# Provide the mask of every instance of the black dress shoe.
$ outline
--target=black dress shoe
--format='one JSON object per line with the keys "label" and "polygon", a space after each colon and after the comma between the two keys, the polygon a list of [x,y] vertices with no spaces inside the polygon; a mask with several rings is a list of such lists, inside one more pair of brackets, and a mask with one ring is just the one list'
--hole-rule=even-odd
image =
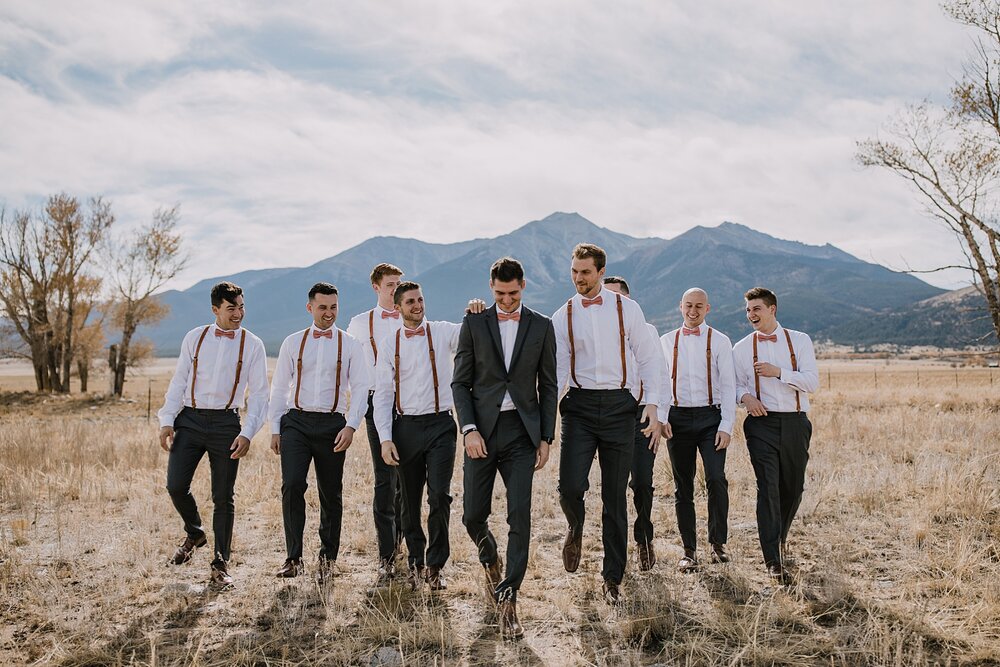
{"label": "black dress shoe", "polygon": [[301,559],[286,559],[282,567],[276,572],[275,576],[279,578],[293,578],[298,576],[304,569]]}
{"label": "black dress shoe", "polygon": [[728,563],[732,560],[726,549],[724,544],[712,544],[711,562],[717,564],[724,563]]}
{"label": "black dress shoe", "polygon": [[571,528],[567,533],[564,542],[562,554],[564,567],[567,572],[576,572],[579,566],[582,552],[582,531],[576,534]]}
{"label": "black dress shoe", "polygon": [[185,563],[191,559],[195,550],[203,546],[207,543],[207,537],[203,534],[195,539],[188,537],[185,538],[181,545],[177,547],[171,559],[172,564],[179,565]]}
{"label": "black dress shoe", "polygon": [[641,542],[637,544],[637,551],[640,571],[650,571],[656,562],[656,557],[652,542],[645,543]]}

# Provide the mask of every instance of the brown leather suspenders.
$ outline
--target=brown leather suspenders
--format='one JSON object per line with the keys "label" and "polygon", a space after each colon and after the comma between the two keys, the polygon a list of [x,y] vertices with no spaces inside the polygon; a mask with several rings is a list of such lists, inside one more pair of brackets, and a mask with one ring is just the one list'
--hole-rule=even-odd
{"label": "brown leather suspenders", "polygon": [[[208,324],[203,330],[197,343],[192,363],[191,399],[192,409],[197,407],[195,396],[195,387],[197,376],[198,361],[201,347],[209,329],[213,326]],[[239,352],[235,378],[233,386],[229,400],[224,409],[230,409],[235,398],[241,374],[246,334],[246,330],[242,328],[241,332]]]}
{"label": "brown leather suspenders", "polygon": [[[756,398],[760,401],[760,376],[756,369],[756,365],[758,362],[758,344],[757,333],[755,332],[752,339],[753,361],[755,366],[754,371]],[[783,329],[790,356],[793,371],[797,371],[797,360],[788,330]],[[796,388],[795,392],[796,400],[796,411],[801,412],[800,393]]]}
{"label": "brown leather suspenders", "polygon": [[[707,380],[708,396],[708,406],[714,405],[712,378],[711,346],[712,328],[707,326],[706,353]],[[681,333],[680,327],[675,334],[673,352],[673,361],[671,371],[672,387],[674,399],[674,406],[678,406],[677,389],[677,372],[679,341]]]}
{"label": "brown leather suspenders", "polygon": [[[621,294],[617,294],[617,312],[619,324],[620,344],[620,358],[622,370],[622,377],[620,388],[624,389],[627,383],[626,350],[622,298]],[[576,355],[575,350],[575,342],[573,332],[573,317],[572,313],[573,307],[572,298],[567,301],[567,330],[570,346],[570,371],[572,379],[577,388],[582,388],[576,377],[575,370]]]}
{"label": "brown leather suspenders", "polygon": [[377,346],[374,335],[374,315],[375,309],[372,309],[369,313],[369,328],[370,344],[371,344],[374,356],[374,360],[377,364],[378,355],[378,351]]}
{"label": "brown leather suspenders", "polygon": [[191,385],[191,400],[192,408],[196,408],[195,391],[195,387],[197,376],[198,360],[201,347],[209,329],[210,329],[212,325],[208,325],[203,330],[198,340],[192,362],[193,366]]}
{"label": "brown leather suspenders", "polygon": [[237,389],[241,376],[246,334],[246,330],[242,328],[240,340],[239,353],[234,382],[230,397],[224,409],[230,409],[236,396]]}
{"label": "brown leather suspenders", "polygon": [[[299,401],[299,397],[302,379],[303,355],[306,342],[311,329],[311,327],[304,331],[300,344],[296,366],[296,387],[294,397],[294,404],[297,409],[302,410]],[[343,346],[342,339],[343,333],[338,329],[338,349],[336,373],[335,395],[333,405],[331,412],[336,412],[339,403],[339,399],[341,383],[342,359]]]}
{"label": "brown leather suspenders", "polygon": [[[435,402],[435,413],[440,412],[439,389],[439,384],[436,363],[436,355],[433,345],[433,341],[429,325],[426,321],[424,324],[429,351],[429,356],[431,365]],[[395,350],[395,376],[396,412],[400,415],[404,414],[401,407],[400,388],[400,341],[402,329],[398,329],[396,333]]]}

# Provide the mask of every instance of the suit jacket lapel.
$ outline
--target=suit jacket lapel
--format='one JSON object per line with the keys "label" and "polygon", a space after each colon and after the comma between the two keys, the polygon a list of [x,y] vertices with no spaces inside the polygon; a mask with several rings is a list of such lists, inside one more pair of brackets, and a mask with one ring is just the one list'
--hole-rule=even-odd
{"label": "suit jacket lapel", "polygon": [[511,362],[511,368],[513,368],[525,341],[527,333],[532,321],[532,311],[523,306],[521,307],[521,316],[514,344]]}
{"label": "suit jacket lapel", "polygon": [[496,305],[486,310],[486,324],[495,345],[495,348],[499,356],[501,367],[504,367],[504,356],[501,336],[498,323],[497,314],[497,306]]}

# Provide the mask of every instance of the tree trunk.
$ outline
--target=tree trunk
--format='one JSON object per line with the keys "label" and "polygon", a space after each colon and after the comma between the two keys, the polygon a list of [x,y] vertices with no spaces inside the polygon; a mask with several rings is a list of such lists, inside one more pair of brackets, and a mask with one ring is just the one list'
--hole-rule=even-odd
{"label": "tree trunk", "polygon": [[65,329],[65,334],[63,346],[62,371],[62,393],[70,393],[71,389],[71,370],[73,358],[73,331],[75,315],[75,297],[74,288],[71,282],[69,287]]}
{"label": "tree trunk", "polygon": [[125,375],[129,359],[129,352],[130,342],[135,330],[135,325],[127,320],[122,332],[122,338],[118,347],[118,351],[117,366],[115,370],[115,395],[119,397],[123,396],[125,380]]}
{"label": "tree trunk", "polygon": [[86,393],[88,389],[89,363],[89,359],[81,358],[77,360],[78,372],[80,380],[80,389],[81,393]]}

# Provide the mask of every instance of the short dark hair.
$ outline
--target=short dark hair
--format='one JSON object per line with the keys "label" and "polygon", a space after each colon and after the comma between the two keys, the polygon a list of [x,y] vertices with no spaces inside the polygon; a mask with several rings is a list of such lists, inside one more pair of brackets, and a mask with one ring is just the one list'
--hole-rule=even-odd
{"label": "short dark hair", "polygon": [[402,276],[403,272],[401,269],[394,265],[387,263],[380,263],[374,267],[370,275],[370,282],[374,285],[380,285],[384,277],[392,275]]}
{"label": "short dark hair", "polygon": [[212,287],[211,294],[211,302],[213,307],[221,307],[224,301],[228,301],[229,303],[236,304],[236,298],[243,294],[243,289],[231,282],[227,281],[223,281]]}
{"label": "short dark hair", "polygon": [[338,295],[338,289],[332,283],[326,282],[318,282],[312,286],[308,293],[309,300],[312,301],[316,294],[331,295]]}
{"label": "short dark hair", "polygon": [[393,296],[394,303],[398,306],[401,302],[404,294],[409,291],[410,291],[422,288],[418,283],[411,281],[404,281],[399,284],[395,290]]}
{"label": "short dark hair", "polygon": [[625,296],[630,296],[630,291],[629,286],[626,280],[620,276],[606,276],[603,280],[603,284],[618,284],[622,292]]}
{"label": "short dark hair", "polygon": [[770,289],[758,286],[752,288],[745,293],[744,296],[747,301],[758,299],[762,300],[766,306],[777,306],[777,299],[775,294]]}
{"label": "short dark hair", "polygon": [[502,257],[494,262],[490,270],[490,281],[508,282],[513,281],[523,282],[524,278],[524,272],[522,264],[517,260],[510,257]]}
{"label": "short dark hair", "polygon": [[579,243],[574,247],[572,255],[574,259],[580,259],[593,258],[596,267],[598,272],[606,266],[607,254],[603,249],[596,245],[588,243]]}

